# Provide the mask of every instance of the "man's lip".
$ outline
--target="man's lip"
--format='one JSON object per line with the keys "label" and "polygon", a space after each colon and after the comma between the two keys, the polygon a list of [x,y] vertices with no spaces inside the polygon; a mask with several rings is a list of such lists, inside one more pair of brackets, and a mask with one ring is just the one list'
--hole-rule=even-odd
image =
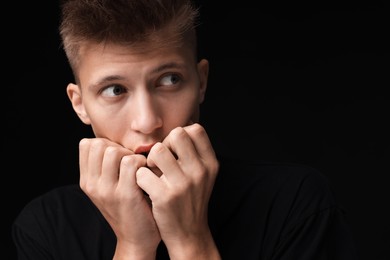
{"label": "man's lip", "polygon": [[153,143],[154,144],[144,145],[140,146],[135,149],[135,152],[136,154],[149,153],[149,152],[153,146],[155,144]]}

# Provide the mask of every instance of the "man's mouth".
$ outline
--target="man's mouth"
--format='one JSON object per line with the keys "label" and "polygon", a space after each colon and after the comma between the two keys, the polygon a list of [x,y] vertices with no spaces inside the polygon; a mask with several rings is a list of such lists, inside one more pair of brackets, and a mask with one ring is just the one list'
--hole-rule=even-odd
{"label": "man's mouth", "polygon": [[147,157],[150,151],[154,144],[155,143],[147,145],[139,146],[139,147],[135,149],[135,153],[137,154],[141,154]]}

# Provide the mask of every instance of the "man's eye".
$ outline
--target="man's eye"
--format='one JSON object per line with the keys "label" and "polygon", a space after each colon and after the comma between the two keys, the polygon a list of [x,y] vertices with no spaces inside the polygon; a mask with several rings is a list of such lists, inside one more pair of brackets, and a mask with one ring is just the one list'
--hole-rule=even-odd
{"label": "man's eye", "polygon": [[106,88],[102,91],[102,94],[106,96],[117,96],[121,94],[125,93],[126,89],[119,85],[112,85]]}
{"label": "man's eye", "polygon": [[174,85],[178,83],[181,79],[179,75],[175,74],[170,74],[168,75],[167,75],[161,78],[160,83],[160,85],[165,86]]}

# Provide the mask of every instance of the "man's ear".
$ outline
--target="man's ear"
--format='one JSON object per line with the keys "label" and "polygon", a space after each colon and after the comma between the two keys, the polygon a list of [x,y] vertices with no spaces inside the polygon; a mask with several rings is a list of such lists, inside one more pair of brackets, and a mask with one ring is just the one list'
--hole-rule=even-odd
{"label": "man's ear", "polygon": [[202,59],[197,65],[199,78],[200,82],[200,86],[199,91],[200,91],[199,95],[200,99],[199,98],[199,103],[202,103],[204,100],[207,87],[208,78],[209,68],[209,64],[208,60],[204,59]]}
{"label": "man's ear", "polygon": [[71,83],[69,83],[66,90],[69,98],[72,104],[72,106],[74,110],[80,119],[83,123],[89,125],[90,123],[90,119],[87,112],[86,111],[83,102],[81,94],[81,90],[79,86],[75,84]]}

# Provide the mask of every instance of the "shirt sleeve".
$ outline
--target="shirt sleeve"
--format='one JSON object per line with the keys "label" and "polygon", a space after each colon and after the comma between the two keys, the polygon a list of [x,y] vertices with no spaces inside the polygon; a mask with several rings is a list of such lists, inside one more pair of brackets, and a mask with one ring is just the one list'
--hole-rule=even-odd
{"label": "shirt sleeve", "polygon": [[39,230],[41,225],[36,221],[36,217],[29,209],[29,204],[22,212],[15,221],[12,226],[11,234],[17,253],[17,260],[44,260],[53,259],[50,255],[47,249],[42,245],[49,244],[44,242],[44,234]]}
{"label": "shirt sleeve", "polygon": [[330,207],[307,217],[300,222],[295,224],[283,238],[276,250],[273,259],[278,260],[296,259],[303,260],[356,260],[358,259],[351,233],[346,222],[344,211],[337,207]]}
{"label": "shirt sleeve", "polygon": [[[281,235],[279,242],[276,247],[272,259],[277,260],[297,259],[302,260],[357,260],[358,256],[351,231],[347,222],[347,217],[346,212],[338,203],[327,179],[323,175],[315,173],[307,174],[300,182],[296,182],[296,186],[290,204],[285,226]],[[294,185],[289,182],[288,185]]]}

